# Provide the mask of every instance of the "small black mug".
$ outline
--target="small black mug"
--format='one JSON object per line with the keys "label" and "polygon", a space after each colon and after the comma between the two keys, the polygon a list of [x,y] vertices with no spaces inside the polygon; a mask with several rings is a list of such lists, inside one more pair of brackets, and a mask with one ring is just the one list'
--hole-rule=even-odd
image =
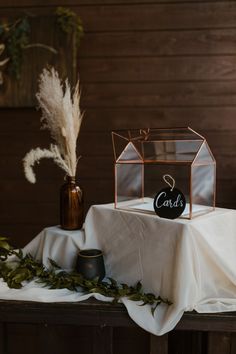
{"label": "small black mug", "polygon": [[87,249],[79,251],[76,264],[76,271],[80,274],[86,279],[91,280],[97,278],[98,278],[100,282],[105,276],[105,269],[102,251],[97,249]]}

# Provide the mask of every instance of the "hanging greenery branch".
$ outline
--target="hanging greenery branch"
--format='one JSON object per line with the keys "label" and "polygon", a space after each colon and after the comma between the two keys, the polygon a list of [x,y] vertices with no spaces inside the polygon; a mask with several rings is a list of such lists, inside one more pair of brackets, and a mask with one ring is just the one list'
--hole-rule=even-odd
{"label": "hanging greenery branch", "polygon": [[[73,272],[67,272],[61,269],[56,262],[50,259],[51,269],[47,269],[41,262],[35,260],[32,256],[28,254],[24,256],[22,250],[14,250],[6,238],[0,236],[0,276],[7,284],[11,288],[19,289],[23,287],[23,282],[37,279],[37,282],[49,287],[49,289],[60,289],[65,288],[73,291],[77,291],[87,293],[98,293],[107,297],[113,297],[113,303],[117,303],[122,297],[127,297],[129,300],[141,302],[141,307],[149,303],[153,315],[159,304],[163,303],[168,305],[172,305],[170,301],[159,296],[157,296],[151,293],[144,293],[140,282],[133,286],[130,286],[126,284],[118,284],[116,280],[108,277],[108,281],[98,281],[98,279],[88,280],[82,277],[79,273]],[[10,256],[16,256],[13,258],[7,258]]]}
{"label": "hanging greenery branch", "polygon": [[80,18],[75,12],[68,8],[60,7],[58,7],[55,12],[56,16],[56,20],[57,24],[62,32],[63,32],[67,35],[72,36],[74,35],[76,40],[76,44],[77,48],[79,47],[81,39],[84,33],[81,19]]}
{"label": "hanging greenery branch", "polygon": [[77,77],[77,52],[80,44],[81,38],[82,38],[84,33],[82,23],[80,18],[76,13],[71,10],[67,8],[62,7],[58,7],[56,10],[56,14],[57,20],[56,19],[57,24],[60,29],[67,37],[67,38],[71,38],[72,46],[72,73],[73,73],[72,77],[75,78]]}
{"label": "hanging greenery branch", "polygon": [[[6,21],[0,22],[0,45],[4,45],[4,47],[6,54],[8,63],[7,68],[10,75],[19,80],[23,61],[23,56],[24,50],[38,47],[56,54],[59,52],[51,46],[44,43],[30,43],[31,25],[29,16],[25,16],[15,20],[14,22],[10,23]],[[83,26],[80,17],[70,9],[60,7],[55,11],[56,20],[56,24],[61,31],[67,34],[67,36],[72,38],[73,46],[73,53],[72,63],[76,62],[75,56],[80,43],[80,40],[83,34]],[[2,73],[0,70],[0,86],[3,82]],[[0,47],[0,56],[2,52],[1,47]],[[3,64],[0,61],[0,68]]]}

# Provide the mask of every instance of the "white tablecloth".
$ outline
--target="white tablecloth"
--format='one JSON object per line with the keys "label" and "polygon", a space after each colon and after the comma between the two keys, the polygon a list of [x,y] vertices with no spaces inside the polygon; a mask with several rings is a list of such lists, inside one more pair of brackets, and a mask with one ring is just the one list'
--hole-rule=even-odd
{"label": "white tablecloth", "polygon": [[[128,212],[114,209],[113,204],[91,206],[85,221],[85,236],[83,231],[68,232],[57,227],[48,228],[44,230],[30,243],[25,247],[24,251],[29,252],[38,259],[42,259],[47,266],[47,257],[53,258],[63,267],[69,269],[74,266],[78,248],[99,248],[103,250],[107,274],[120,282],[125,282],[131,285],[140,280],[146,292],[153,292],[167,298],[173,302],[172,306],[162,305],[158,307],[153,318],[149,306],[140,307],[138,302],[133,302],[126,299],[122,299],[131,317],[138,325],[152,333],[160,335],[173,329],[185,311],[211,312],[236,311],[236,211],[232,210],[220,209],[192,220],[177,219],[173,220],[162,219],[154,215],[148,215],[136,212]],[[45,301],[79,301],[85,299],[79,295],[66,290],[56,290],[40,289],[33,281],[22,290],[8,289],[5,284],[0,283],[0,298],[11,298],[24,300]],[[102,296],[95,296],[104,301]]]}
{"label": "white tablecloth", "polygon": [[48,227],[42,230],[29,244],[24,247],[24,254],[30,253],[35,259],[43,262],[46,267],[50,267],[49,258],[53,259],[59,265],[64,269],[69,271],[74,269],[79,248],[80,249],[86,248],[85,243],[85,235],[84,230],[67,231],[62,229],[58,226],[54,226],[52,227]]}
{"label": "white tablecloth", "polygon": [[153,321],[142,313],[138,314],[136,309],[132,312],[128,310],[135,321],[142,327],[155,334],[162,334],[173,329],[185,311],[211,312],[236,311],[236,210],[216,209],[215,211],[191,220],[180,219],[172,220],[163,219],[152,215],[114,210],[112,205],[92,206],[87,216],[85,227],[86,239],[91,240],[103,250],[106,258],[106,268],[109,275],[121,282],[134,283],[134,281],[141,280],[145,290],[156,293],[171,300],[174,304],[168,307],[162,306],[161,311],[157,310]]}

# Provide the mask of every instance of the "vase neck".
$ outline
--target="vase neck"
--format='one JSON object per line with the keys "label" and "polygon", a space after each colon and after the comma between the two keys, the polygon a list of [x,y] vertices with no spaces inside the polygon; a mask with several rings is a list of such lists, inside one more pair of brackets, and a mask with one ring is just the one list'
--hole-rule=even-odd
{"label": "vase neck", "polygon": [[66,175],[66,182],[71,183],[75,183],[76,182],[76,178],[77,177],[73,176]]}

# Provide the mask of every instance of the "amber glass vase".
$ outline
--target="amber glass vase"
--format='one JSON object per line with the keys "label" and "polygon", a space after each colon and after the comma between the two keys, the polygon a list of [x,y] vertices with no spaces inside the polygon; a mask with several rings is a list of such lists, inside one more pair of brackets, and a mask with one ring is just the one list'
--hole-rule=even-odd
{"label": "amber glass vase", "polygon": [[60,222],[61,228],[68,230],[74,230],[82,228],[83,222],[83,195],[81,190],[76,184],[75,177],[67,176],[66,181],[62,186],[60,192]]}

